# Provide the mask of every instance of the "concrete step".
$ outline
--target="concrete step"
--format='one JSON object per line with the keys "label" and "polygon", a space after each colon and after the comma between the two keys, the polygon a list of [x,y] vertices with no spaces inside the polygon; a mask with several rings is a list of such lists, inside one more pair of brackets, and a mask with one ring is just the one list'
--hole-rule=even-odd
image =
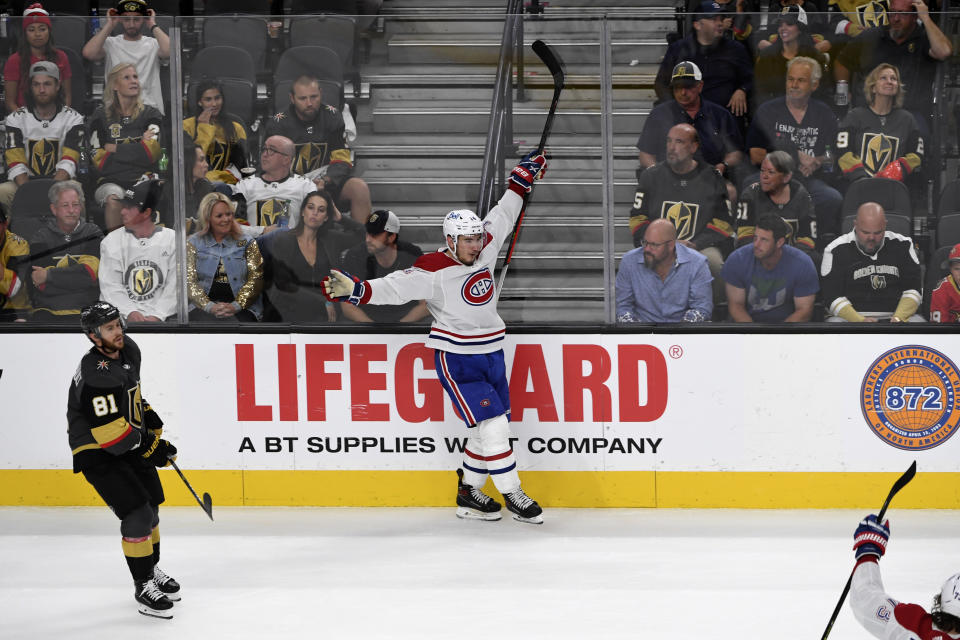
{"label": "concrete step", "polygon": [[[370,116],[374,133],[389,132],[417,132],[426,134],[462,132],[485,134],[489,125],[489,105],[459,101],[439,100],[426,104],[410,101],[379,101],[371,107]],[[600,133],[600,108],[599,103],[563,101],[557,109],[552,131],[559,133]],[[541,132],[549,107],[546,103],[527,102],[513,106],[513,127],[515,132]],[[627,103],[616,102],[613,106],[613,128],[619,133],[640,133],[650,109]]]}
{"label": "concrete step", "polygon": [[[452,153],[444,154],[438,148],[437,153],[430,155],[388,156],[365,155],[362,166],[358,166],[357,174],[365,179],[384,171],[394,172],[402,171],[412,176],[419,176],[421,180],[430,180],[434,177],[456,173],[462,175],[481,174],[483,160],[482,153],[468,155]],[[548,171],[548,179],[555,180],[555,172],[562,170],[566,175],[587,176],[600,176],[603,170],[602,161],[598,154],[572,154],[558,157],[552,146],[548,146],[548,153],[553,159]],[[637,162],[635,154],[614,158],[614,174],[625,176],[634,175]],[[504,178],[511,171],[515,163],[512,159],[505,165]]]}
{"label": "concrete step", "polygon": [[[371,98],[376,101],[397,100],[421,100],[425,101],[444,100],[459,97],[467,97],[479,104],[491,104],[493,92],[492,85],[464,89],[446,86],[388,86],[371,86]],[[630,102],[640,106],[650,107],[656,100],[655,91],[651,88],[625,87],[613,87],[612,92],[612,100],[622,102]],[[602,95],[599,84],[595,86],[566,87],[562,94],[562,101],[589,101],[600,102]],[[553,84],[536,83],[524,87],[526,101],[545,102],[549,103],[552,99],[553,91]],[[524,104],[518,101],[516,89],[514,95],[514,104]]]}
{"label": "concrete step", "polygon": [[[363,68],[363,80],[370,83],[372,90],[387,86],[404,87],[447,87],[453,89],[464,89],[474,87],[489,89],[494,85],[496,76],[496,64],[485,67],[462,64],[392,64],[384,62],[367,65]],[[652,88],[660,62],[644,64],[614,64],[611,68],[613,88]],[[581,87],[599,87],[601,82],[599,65],[567,64],[564,86],[570,89]],[[542,65],[524,67],[524,86],[553,91],[553,78]]]}
{"label": "concrete step", "polygon": [[[572,34],[599,37],[602,19],[606,18],[609,32],[649,36],[663,35],[676,29],[675,13],[672,9],[660,7],[654,10],[634,11],[566,11],[562,13],[551,12],[543,18],[525,18],[523,28],[525,37],[541,38],[552,45],[558,38]],[[505,17],[502,6],[498,13],[475,13],[459,16],[449,16],[441,14],[419,17],[387,15],[384,20],[384,33],[387,38],[400,34],[438,35],[467,32],[478,35],[501,37]]]}
{"label": "concrete step", "polygon": [[[452,133],[432,135],[427,143],[421,135],[406,133],[380,133],[375,136],[361,136],[351,147],[359,163],[364,164],[366,160],[373,158],[395,158],[412,159],[420,157],[482,156],[484,152],[484,136]],[[552,134],[549,140],[549,155],[552,161],[574,157],[601,157],[601,141],[598,135],[559,134]],[[638,137],[631,133],[622,134],[616,133],[613,138],[614,157],[637,159],[636,141]],[[517,150],[523,152],[536,145],[540,140],[532,140],[527,137],[516,137],[512,140]],[[519,153],[507,159],[507,164],[522,157]]]}
{"label": "concrete step", "polygon": [[[387,41],[389,63],[445,63],[496,66],[500,53],[500,38],[468,33],[453,33],[449,34],[397,34]],[[654,64],[661,60],[666,50],[667,44],[665,37],[626,35],[611,36],[612,63],[627,64],[635,60],[641,63]],[[579,37],[573,34],[558,34],[551,42],[551,47],[566,64],[588,64],[599,65],[600,57],[599,39]],[[537,38],[525,33],[524,60],[526,65],[545,68],[530,46]]]}

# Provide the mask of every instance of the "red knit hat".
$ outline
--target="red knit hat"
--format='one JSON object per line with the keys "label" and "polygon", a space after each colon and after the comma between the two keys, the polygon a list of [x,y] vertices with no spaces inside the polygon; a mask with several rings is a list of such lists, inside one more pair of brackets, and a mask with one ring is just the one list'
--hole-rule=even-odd
{"label": "red knit hat", "polygon": [[24,12],[23,27],[24,32],[28,26],[38,23],[45,24],[50,29],[52,29],[52,25],[48,12],[44,9],[40,3],[34,3],[27,7]]}

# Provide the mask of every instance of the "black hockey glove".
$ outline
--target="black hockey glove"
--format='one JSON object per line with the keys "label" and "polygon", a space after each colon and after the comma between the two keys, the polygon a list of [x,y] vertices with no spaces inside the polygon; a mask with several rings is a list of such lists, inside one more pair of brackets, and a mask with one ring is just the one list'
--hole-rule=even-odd
{"label": "black hockey glove", "polygon": [[155,411],[149,405],[145,405],[144,418],[144,426],[149,432],[158,437],[162,434],[163,421]]}
{"label": "black hockey glove", "polygon": [[141,457],[157,467],[163,467],[169,465],[171,459],[175,459],[178,450],[168,441],[147,433],[137,450]]}

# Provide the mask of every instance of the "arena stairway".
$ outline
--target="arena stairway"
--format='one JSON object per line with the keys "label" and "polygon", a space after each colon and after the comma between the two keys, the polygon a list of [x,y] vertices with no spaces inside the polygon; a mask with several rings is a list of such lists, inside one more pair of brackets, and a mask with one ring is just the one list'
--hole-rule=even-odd
{"label": "arena stairway", "polygon": [[[528,46],[537,37],[546,40],[567,63],[567,82],[548,147],[551,162],[547,178],[535,191],[501,297],[500,310],[507,321],[546,322],[555,321],[604,322],[603,231],[599,19],[605,15],[611,37],[616,258],[632,247],[626,220],[635,193],[636,141],[654,101],[653,79],[666,46],[666,34],[676,28],[673,6],[648,0],[637,2],[561,0],[550,3],[543,18],[528,16],[524,24],[524,100],[514,94],[513,140],[518,154],[507,160],[507,171],[519,155],[537,145],[553,92],[552,77]],[[369,88],[369,100],[355,103],[359,136],[353,146],[361,176],[369,183],[375,207],[392,209],[402,220],[401,237],[431,251],[442,245],[440,223],[447,210],[476,207],[490,105],[503,24],[504,1],[480,0],[466,9],[459,3],[394,0],[383,5],[382,32],[371,38],[370,55],[361,72]]]}

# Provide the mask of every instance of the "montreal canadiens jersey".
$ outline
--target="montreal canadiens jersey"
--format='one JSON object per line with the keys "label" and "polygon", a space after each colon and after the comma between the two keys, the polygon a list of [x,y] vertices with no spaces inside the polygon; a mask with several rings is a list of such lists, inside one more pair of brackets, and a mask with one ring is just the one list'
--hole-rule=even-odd
{"label": "montreal canadiens jersey", "polygon": [[317,190],[316,186],[311,180],[299,175],[291,174],[284,180],[267,182],[260,176],[252,176],[242,179],[232,187],[234,194],[243,197],[246,203],[246,222],[253,227],[264,227],[280,222],[282,218],[287,217],[289,229],[295,227],[299,219],[301,204],[307,195]]}
{"label": "montreal canadiens jersey", "polygon": [[51,120],[40,120],[25,106],[6,116],[5,158],[8,168],[7,179],[12,180],[16,177],[24,174],[34,177],[53,177],[57,170],[63,169],[71,178],[75,177],[80,150],[83,146],[84,124],[81,114],[69,107],[62,107]]}
{"label": "montreal canadiens jersey", "polygon": [[177,276],[176,233],[171,229],[157,227],[150,237],[138,238],[124,228],[120,228],[108,234],[102,242],[99,274],[101,299],[116,306],[125,319],[134,310],[148,316],[154,316],[163,320],[177,313],[178,283]]}
{"label": "montreal canadiens jersey", "polygon": [[513,191],[507,191],[496,206],[488,212],[483,222],[485,234],[483,247],[474,264],[467,266],[451,258],[442,250],[426,254],[418,259],[412,268],[395,272],[367,283],[370,290],[368,302],[372,304],[402,304],[411,300],[425,300],[434,320],[425,346],[442,351],[471,354],[490,353],[501,349],[506,327],[496,308],[497,294],[495,289],[494,270],[499,253],[515,222],[523,204],[522,198]]}
{"label": "montreal canadiens jersey", "polygon": [[930,322],[947,323],[960,323],[960,289],[952,276],[948,276],[942,279],[931,295],[930,312]]}
{"label": "montreal canadiens jersey", "polygon": [[875,637],[882,640],[955,640],[958,636],[938,630],[933,623],[930,615],[920,605],[901,603],[891,598],[885,593],[878,564],[875,559],[861,561],[855,568],[851,584],[851,607],[859,623]]}
{"label": "montreal canadiens jersey", "polygon": [[852,180],[873,176],[894,161],[904,157],[912,172],[921,166],[924,153],[924,142],[913,115],[904,109],[895,109],[887,115],[880,116],[867,107],[856,107],[848,113],[841,124],[837,137],[838,164],[846,178]]}

